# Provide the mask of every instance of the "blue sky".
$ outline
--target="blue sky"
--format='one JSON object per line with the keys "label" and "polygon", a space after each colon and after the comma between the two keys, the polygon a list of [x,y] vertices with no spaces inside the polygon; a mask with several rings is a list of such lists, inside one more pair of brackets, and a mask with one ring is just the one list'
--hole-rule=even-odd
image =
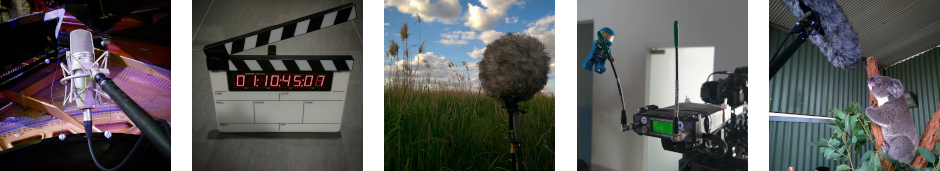
{"label": "blue sky", "polygon": [[[453,62],[460,68],[458,72],[462,74],[469,74],[474,86],[479,85],[476,63],[482,59],[483,51],[488,43],[507,33],[513,32],[527,34],[536,38],[546,45],[546,51],[552,59],[551,64],[553,70],[549,76],[550,80],[544,90],[554,92],[554,33],[555,29],[554,20],[554,3],[547,3],[525,0],[440,0],[436,1],[422,0],[386,0],[384,8],[384,49],[388,49],[391,39],[400,45],[400,54],[403,50],[404,44],[400,38],[399,30],[403,23],[407,23],[410,35],[408,41],[408,45],[417,45],[425,40],[425,52],[418,55],[412,63],[420,63],[421,66],[418,75],[426,78],[428,71],[433,79],[441,79],[452,75],[453,69],[446,66],[447,61]],[[431,68],[425,68],[422,59],[427,60]],[[415,25],[417,15],[421,16],[422,22]],[[466,62],[470,70],[466,71],[461,62]],[[417,47],[410,50],[417,52]]]}

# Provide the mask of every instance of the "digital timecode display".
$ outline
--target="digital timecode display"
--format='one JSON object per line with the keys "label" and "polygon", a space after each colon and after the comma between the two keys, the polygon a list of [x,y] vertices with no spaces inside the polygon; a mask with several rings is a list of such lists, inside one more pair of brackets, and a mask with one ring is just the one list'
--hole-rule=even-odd
{"label": "digital timecode display", "polygon": [[333,78],[332,72],[228,72],[229,90],[231,91],[330,91]]}

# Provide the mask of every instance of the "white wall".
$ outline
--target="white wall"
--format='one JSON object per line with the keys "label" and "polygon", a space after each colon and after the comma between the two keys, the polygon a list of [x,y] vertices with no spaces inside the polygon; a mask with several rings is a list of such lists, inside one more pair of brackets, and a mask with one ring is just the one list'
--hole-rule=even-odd
{"label": "white wall", "polygon": [[578,98],[576,98],[578,85],[574,80],[574,76],[578,67],[570,64],[578,64],[575,52],[577,48],[578,33],[578,20],[574,18],[556,18],[555,21],[555,110],[555,127],[578,128],[578,117],[577,108]]}
{"label": "white wall", "polygon": [[382,112],[386,109],[383,106],[385,100],[383,91],[384,91],[383,85],[385,85],[383,71],[382,62],[385,57],[382,48],[384,40],[384,28],[385,24],[382,19],[365,19],[361,25],[365,27],[362,32],[363,41],[362,46],[363,51],[362,74],[362,124],[362,128],[377,127],[385,127],[385,116]]}
{"label": "white wall", "polygon": [[[679,20],[680,30],[680,47],[715,46],[714,70],[732,70],[737,67],[747,65],[747,1],[716,0],[650,1],[584,0],[578,2],[578,21],[594,19],[595,29],[609,27],[615,31],[616,41],[612,46],[613,55],[624,90],[626,104],[631,110],[645,105],[646,75],[646,58],[650,48],[673,46],[673,21]],[[592,168],[600,170],[644,170],[643,150],[646,146],[645,140],[634,133],[619,131],[620,102],[612,72],[601,75],[594,74],[593,99]],[[675,161],[662,161],[662,164],[676,165]],[[608,72],[612,71],[608,65]]]}

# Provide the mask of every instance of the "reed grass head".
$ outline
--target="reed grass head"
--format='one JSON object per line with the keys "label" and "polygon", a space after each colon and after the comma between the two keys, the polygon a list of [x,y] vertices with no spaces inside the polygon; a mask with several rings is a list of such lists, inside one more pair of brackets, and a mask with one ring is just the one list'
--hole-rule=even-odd
{"label": "reed grass head", "polygon": [[403,41],[408,38],[410,34],[408,32],[408,28],[407,23],[401,23],[403,24],[400,29],[400,37],[402,41]]}
{"label": "reed grass head", "polygon": [[390,41],[390,45],[387,51],[386,52],[387,56],[388,56],[393,59],[396,59],[397,61],[399,47],[397,43],[393,40],[388,40]]}

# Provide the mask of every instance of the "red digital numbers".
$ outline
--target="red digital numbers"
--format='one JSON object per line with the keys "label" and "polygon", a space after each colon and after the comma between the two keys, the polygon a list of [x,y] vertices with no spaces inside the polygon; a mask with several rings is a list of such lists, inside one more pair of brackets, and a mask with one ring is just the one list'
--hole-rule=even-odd
{"label": "red digital numbers", "polygon": [[271,87],[280,87],[279,83],[280,83],[279,75],[271,75],[269,76],[271,79]]}
{"label": "red digital numbers", "polygon": [[237,75],[236,78],[236,86],[239,87],[243,87],[244,85],[245,79],[245,75]]}
{"label": "red digital numbers", "polygon": [[310,87],[312,85],[313,81],[313,75],[305,75],[304,79],[304,83],[303,86],[306,87]]}
{"label": "red digital numbers", "polygon": [[304,75],[251,75],[237,74],[234,79],[235,83],[235,87],[320,87],[324,86],[324,83],[328,76],[319,74],[315,75],[308,74]]}

